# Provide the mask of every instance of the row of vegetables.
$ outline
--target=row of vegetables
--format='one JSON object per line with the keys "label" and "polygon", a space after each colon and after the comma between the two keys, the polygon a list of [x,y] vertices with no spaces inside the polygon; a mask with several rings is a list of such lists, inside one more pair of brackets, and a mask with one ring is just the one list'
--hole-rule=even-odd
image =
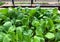
{"label": "row of vegetables", "polygon": [[10,8],[0,9],[0,42],[60,42],[60,14],[58,13],[58,9],[54,8],[55,9],[43,9],[39,7],[38,7],[31,9],[27,7],[23,9],[22,7],[18,7],[16,8]]}

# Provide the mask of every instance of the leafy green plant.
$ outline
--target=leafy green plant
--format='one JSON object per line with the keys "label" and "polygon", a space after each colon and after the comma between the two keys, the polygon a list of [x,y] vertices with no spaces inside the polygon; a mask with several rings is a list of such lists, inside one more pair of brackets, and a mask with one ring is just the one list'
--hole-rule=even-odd
{"label": "leafy green plant", "polygon": [[4,4],[4,2],[0,2],[0,6]]}
{"label": "leafy green plant", "polygon": [[1,9],[0,12],[0,42],[60,42],[60,14],[58,13],[58,9],[54,8],[55,9],[43,9],[39,7],[32,9],[30,9],[27,7],[23,9],[22,7],[17,7],[19,8],[11,8]]}

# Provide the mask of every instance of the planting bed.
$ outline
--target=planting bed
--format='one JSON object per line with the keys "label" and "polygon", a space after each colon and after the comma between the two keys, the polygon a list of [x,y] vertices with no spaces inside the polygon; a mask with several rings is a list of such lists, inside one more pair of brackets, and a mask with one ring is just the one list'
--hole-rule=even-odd
{"label": "planting bed", "polygon": [[10,8],[0,9],[0,42],[60,42],[60,14],[58,13],[58,9],[56,8],[50,9],[52,8],[48,9],[43,9],[39,7],[34,8],[30,8],[26,7],[26,8],[19,7],[17,8]]}

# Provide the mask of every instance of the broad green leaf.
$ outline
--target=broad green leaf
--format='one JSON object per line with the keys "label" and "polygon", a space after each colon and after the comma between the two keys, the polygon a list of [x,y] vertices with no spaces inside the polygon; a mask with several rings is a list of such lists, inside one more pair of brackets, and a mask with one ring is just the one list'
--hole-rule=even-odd
{"label": "broad green leaf", "polygon": [[60,31],[60,24],[57,24],[56,27],[57,30]]}
{"label": "broad green leaf", "polygon": [[7,28],[13,25],[12,24],[9,20],[8,22],[6,22],[2,25]]}
{"label": "broad green leaf", "polygon": [[16,30],[17,39],[18,39],[22,42],[23,40],[23,28],[21,27],[17,27]]}
{"label": "broad green leaf", "polygon": [[52,33],[49,32],[44,36],[49,39],[54,39],[55,35]]}
{"label": "broad green leaf", "polygon": [[34,38],[33,42],[40,42],[40,37],[34,36]]}
{"label": "broad green leaf", "polygon": [[34,36],[34,38],[33,42],[45,42],[44,38],[36,36]]}
{"label": "broad green leaf", "polygon": [[15,31],[16,27],[14,26],[12,26],[8,29],[8,33],[13,32]]}
{"label": "broad green leaf", "polygon": [[39,21],[35,20],[33,20],[32,23],[33,26],[37,27],[41,26],[40,25]]}
{"label": "broad green leaf", "polygon": [[10,39],[8,35],[7,35],[3,38],[3,42],[10,42],[11,39]]}
{"label": "broad green leaf", "polygon": [[0,33],[0,41],[2,42],[4,37],[5,37],[5,33],[1,32]]}
{"label": "broad green leaf", "polygon": [[9,20],[7,23],[6,21],[3,25],[5,33],[6,31],[7,33],[8,29],[12,26],[12,24]]}
{"label": "broad green leaf", "polygon": [[25,42],[29,41],[27,42],[31,42],[31,38],[33,34],[32,35],[32,30],[28,30],[27,33],[25,30],[23,34],[24,40]]}
{"label": "broad green leaf", "polygon": [[56,40],[60,40],[60,32],[57,32],[55,36],[55,40],[58,41]]}

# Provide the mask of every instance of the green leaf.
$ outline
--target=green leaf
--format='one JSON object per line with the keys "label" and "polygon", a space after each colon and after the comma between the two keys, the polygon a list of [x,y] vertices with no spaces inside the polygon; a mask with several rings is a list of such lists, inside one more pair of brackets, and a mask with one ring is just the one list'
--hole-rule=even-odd
{"label": "green leaf", "polygon": [[34,36],[34,38],[33,42],[40,42],[40,37]]}
{"label": "green leaf", "polygon": [[31,38],[33,34],[32,35],[32,30],[28,30],[27,33],[25,30],[23,34],[24,40],[25,42],[29,41],[27,42],[31,42]]}
{"label": "green leaf", "polygon": [[7,35],[3,38],[3,42],[10,42],[11,39],[10,39],[8,35]]}
{"label": "green leaf", "polygon": [[49,32],[44,36],[49,39],[54,39],[55,35],[52,33]]}
{"label": "green leaf", "polygon": [[3,26],[8,28],[8,27],[12,26],[12,24],[9,20],[7,23],[6,21],[3,25]]}
{"label": "green leaf", "polygon": [[18,27],[16,28],[16,32],[17,40],[18,40],[22,42],[23,40],[23,28],[22,27]]}
{"label": "green leaf", "polygon": [[55,36],[55,40],[58,41],[56,40],[60,40],[60,32],[57,32]]}
{"label": "green leaf", "polygon": [[12,26],[8,29],[8,33],[13,32],[15,31],[16,27],[14,26]]}
{"label": "green leaf", "polygon": [[33,26],[37,27],[41,26],[40,25],[39,21],[35,20],[33,20],[32,23]]}
{"label": "green leaf", "polygon": [[59,40],[58,42],[60,42]]}
{"label": "green leaf", "polygon": [[5,37],[5,33],[1,32],[0,33],[0,41],[2,42],[4,37]]}
{"label": "green leaf", "polygon": [[60,30],[60,24],[56,24],[56,28],[59,32]]}
{"label": "green leaf", "polygon": [[3,25],[4,29],[4,31],[8,31],[8,30],[12,25],[12,24],[9,20],[7,23],[6,21]]}
{"label": "green leaf", "polygon": [[34,36],[34,38],[33,42],[45,42],[44,38],[36,36]]}
{"label": "green leaf", "polygon": [[56,8],[53,9],[53,14],[56,15],[54,14],[58,14],[58,9]]}

